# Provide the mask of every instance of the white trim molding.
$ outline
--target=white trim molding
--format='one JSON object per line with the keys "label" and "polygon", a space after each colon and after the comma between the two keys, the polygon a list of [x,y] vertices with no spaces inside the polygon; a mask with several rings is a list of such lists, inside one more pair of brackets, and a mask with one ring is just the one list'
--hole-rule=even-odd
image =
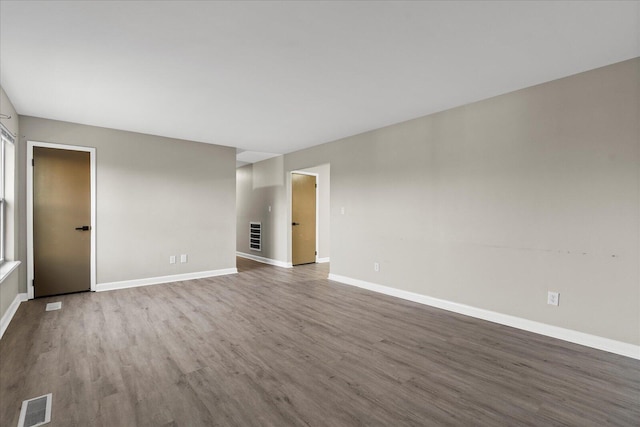
{"label": "white trim molding", "polygon": [[130,288],[177,282],[226,275],[238,273],[236,268],[228,268],[224,269],[197,272],[163,276],[148,278],[130,280],[97,284],[96,291],[99,292]]}
{"label": "white trim molding", "polygon": [[0,265],[0,283],[2,283],[21,263],[21,261],[7,261]]}
{"label": "white trim molding", "polygon": [[5,332],[18,309],[21,302],[27,301],[28,297],[27,293],[18,293],[5,312],[0,320],[0,340]]}
{"label": "white trim molding", "polygon": [[593,348],[640,360],[640,346],[593,335],[569,329],[559,327],[496,312],[415,293],[335,274],[329,274],[328,279],[334,281],[411,301],[465,315],[535,333],[555,338]]}
{"label": "white trim molding", "polygon": [[318,263],[329,263],[330,261],[330,257],[325,257],[323,258],[317,258],[316,261]]}
{"label": "white trim molding", "polygon": [[249,259],[266,264],[267,264],[284,268],[293,268],[292,262],[285,262],[255,255],[241,252],[235,252],[238,257]]}
{"label": "white trim molding", "polygon": [[97,167],[96,158],[96,148],[35,141],[27,141],[26,169],[27,171],[27,197],[26,199],[27,207],[27,292],[29,300],[35,297],[33,284],[34,272],[33,237],[34,233],[33,224],[33,147],[42,147],[86,152],[90,153],[90,161],[91,215],[90,234],[91,238],[90,269],[90,290],[96,291],[96,228],[97,224],[96,219],[96,171]]}

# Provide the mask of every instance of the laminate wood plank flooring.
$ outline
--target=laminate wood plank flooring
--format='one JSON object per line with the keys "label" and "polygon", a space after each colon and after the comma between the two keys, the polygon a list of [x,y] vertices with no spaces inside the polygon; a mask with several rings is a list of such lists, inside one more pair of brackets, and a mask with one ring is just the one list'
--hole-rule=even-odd
{"label": "laminate wood plank flooring", "polygon": [[[640,426],[640,361],[351,287],[327,280],[328,264],[317,264],[284,269],[238,258],[238,275],[218,277],[99,293],[84,293],[23,302],[0,343],[0,426],[16,426],[22,400],[53,392],[52,426],[432,426],[441,425],[508,426]],[[45,304],[62,300],[62,311],[44,312]]]}

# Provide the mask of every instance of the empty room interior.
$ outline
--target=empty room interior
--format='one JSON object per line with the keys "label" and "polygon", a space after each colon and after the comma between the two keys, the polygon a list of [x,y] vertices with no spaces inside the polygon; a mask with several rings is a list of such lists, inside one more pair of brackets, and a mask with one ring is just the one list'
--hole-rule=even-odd
{"label": "empty room interior", "polygon": [[0,1],[0,426],[372,426],[507,425],[638,426],[640,422],[640,1],[424,1],[259,1]]}

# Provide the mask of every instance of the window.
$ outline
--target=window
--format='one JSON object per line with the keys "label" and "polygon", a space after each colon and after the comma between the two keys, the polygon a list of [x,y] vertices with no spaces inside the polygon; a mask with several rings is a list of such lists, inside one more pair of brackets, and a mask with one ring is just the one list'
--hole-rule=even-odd
{"label": "window", "polygon": [[0,144],[0,263],[3,263],[5,259],[5,243],[6,239],[5,226],[6,207],[5,190],[5,172],[6,168],[5,161],[5,145],[8,143],[14,143],[14,137],[4,126],[0,126],[1,141]]}

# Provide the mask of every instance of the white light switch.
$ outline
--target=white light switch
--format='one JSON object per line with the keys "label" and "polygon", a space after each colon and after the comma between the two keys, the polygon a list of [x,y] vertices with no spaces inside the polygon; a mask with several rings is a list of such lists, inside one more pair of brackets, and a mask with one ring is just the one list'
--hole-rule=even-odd
{"label": "white light switch", "polygon": [[341,215],[344,215],[345,213],[345,207],[341,207],[340,211]]}
{"label": "white light switch", "polygon": [[173,255],[169,257],[169,263],[171,264],[175,264],[176,262],[176,257],[177,256]]}
{"label": "white light switch", "polygon": [[180,258],[180,262],[183,263],[187,263],[187,254],[181,254]]}
{"label": "white light switch", "polygon": [[270,204],[268,207],[268,211],[271,212],[272,210],[272,208]]}

